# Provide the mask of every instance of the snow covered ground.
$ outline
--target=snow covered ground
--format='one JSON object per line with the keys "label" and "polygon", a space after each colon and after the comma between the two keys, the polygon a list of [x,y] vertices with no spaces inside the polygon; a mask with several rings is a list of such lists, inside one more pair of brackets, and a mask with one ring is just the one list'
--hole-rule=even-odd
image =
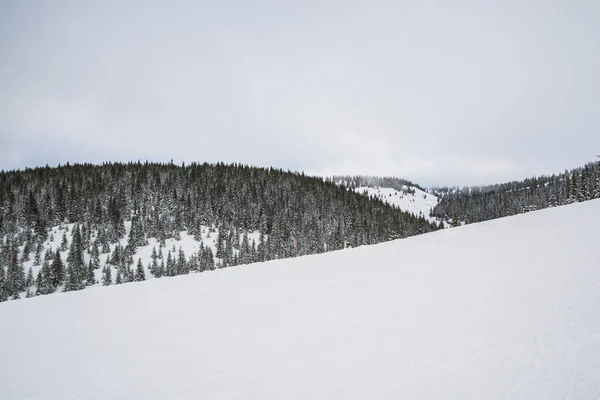
{"label": "snow covered ground", "polygon": [[399,191],[393,188],[375,187],[359,187],[354,190],[358,193],[366,193],[371,197],[373,196],[381,200],[397,207],[402,210],[418,216],[423,215],[429,222],[439,223],[439,220],[430,216],[430,211],[437,205],[439,198],[434,195],[421,190],[415,187],[406,187],[406,191]]}
{"label": "snow covered ground", "polygon": [[600,199],[451,229],[378,245],[183,276],[0,303],[0,398],[5,399],[397,399],[401,398],[454,399],[600,399],[600,251],[598,231],[600,224]]}

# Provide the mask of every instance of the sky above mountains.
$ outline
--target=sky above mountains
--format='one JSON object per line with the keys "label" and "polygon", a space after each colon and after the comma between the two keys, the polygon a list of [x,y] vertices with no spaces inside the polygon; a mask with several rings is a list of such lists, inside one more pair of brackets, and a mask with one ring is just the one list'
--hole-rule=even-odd
{"label": "sky above mountains", "polygon": [[600,4],[596,1],[486,1],[482,2],[334,1],[247,2],[243,1],[30,1],[4,0],[0,4],[0,170],[70,162],[139,161],[221,161],[305,171],[312,174],[364,174],[401,176],[426,185],[485,184],[562,171],[595,159],[600,150]]}

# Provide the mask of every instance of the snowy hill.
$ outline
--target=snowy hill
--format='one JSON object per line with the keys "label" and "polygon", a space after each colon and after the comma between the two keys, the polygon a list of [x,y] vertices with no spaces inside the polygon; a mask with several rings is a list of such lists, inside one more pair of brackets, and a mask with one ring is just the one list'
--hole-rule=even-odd
{"label": "snowy hill", "polygon": [[456,228],[377,245],[184,276],[0,303],[0,384],[3,399],[271,399],[387,399],[410,398],[444,399],[571,398],[600,398],[600,251],[597,228],[600,224],[600,199]]}
{"label": "snowy hill", "polygon": [[360,187],[355,189],[356,192],[365,194],[371,197],[375,197],[391,205],[395,206],[401,210],[411,213],[416,216],[423,216],[430,222],[439,224],[439,220],[430,216],[431,210],[438,204],[439,198],[418,188],[410,186],[405,186],[403,191],[392,188],[380,187]]}

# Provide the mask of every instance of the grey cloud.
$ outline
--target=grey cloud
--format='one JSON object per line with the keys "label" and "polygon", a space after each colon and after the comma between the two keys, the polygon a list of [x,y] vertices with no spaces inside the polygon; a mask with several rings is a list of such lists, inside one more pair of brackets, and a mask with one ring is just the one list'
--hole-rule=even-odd
{"label": "grey cloud", "polygon": [[[398,175],[426,184],[480,184],[520,178],[535,174],[558,172],[593,159],[600,150],[600,113],[596,112],[600,99],[600,5],[595,1],[471,2],[314,2],[136,2],[29,1],[4,1],[0,25],[0,52],[6,56],[0,66],[0,168],[8,169],[70,161],[140,160],[223,161],[296,169],[318,174],[345,173]],[[43,149],[31,148],[37,140],[45,144]]]}

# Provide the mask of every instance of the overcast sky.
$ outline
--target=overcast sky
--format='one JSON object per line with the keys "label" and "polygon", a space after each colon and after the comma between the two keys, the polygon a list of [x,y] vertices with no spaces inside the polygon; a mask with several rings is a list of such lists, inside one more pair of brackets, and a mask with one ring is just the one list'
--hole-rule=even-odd
{"label": "overcast sky", "polygon": [[0,0],[0,170],[70,162],[138,161],[221,161],[305,171],[312,174],[367,174],[400,176],[425,185],[460,185],[492,183],[565,170],[593,160],[600,151],[600,1],[553,0],[483,1],[225,1],[42,1]]}

